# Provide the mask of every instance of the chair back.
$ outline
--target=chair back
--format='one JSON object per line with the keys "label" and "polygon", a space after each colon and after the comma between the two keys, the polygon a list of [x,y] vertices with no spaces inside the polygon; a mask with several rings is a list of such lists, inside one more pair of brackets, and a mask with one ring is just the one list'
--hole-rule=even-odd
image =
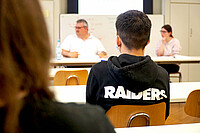
{"label": "chair back", "polygon": [[195,90],[190,93],[187,98],[184,108],[185,113],[189,115],[195,117],[199,117],[200,119],[200,89],[196,90]]}
{"label": "chair back", "polygon": [[106,114],[111,122],[115,128],[134,127],[144,126],[155,125],[163,125],[165,122],[165,120],[166,106],[165,102],[160,103],[151,105],[116,105],[111,107],[106,113]]}
{"label": "chair back", "polygon": [[61,70],[57,72],[56,73],[54,79],[54,86],[58,86],[73,85],[86,85],[88,77],[88,71],[86,70]]}

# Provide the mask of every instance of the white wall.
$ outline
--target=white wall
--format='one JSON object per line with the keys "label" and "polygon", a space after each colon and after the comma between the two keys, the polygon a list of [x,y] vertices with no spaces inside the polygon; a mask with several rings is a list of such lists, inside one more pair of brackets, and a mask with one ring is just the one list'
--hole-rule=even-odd
{"label": "white wall", "polygon": [[[59,38],[59,21],[60,23],[59,18],[61,13],[66,13],[67,5],[67,0],[40,0],[42,4],[41,3],[43,10],[43,11],[48,12],[49,12],[49,17],[45,16],[46,21],[48,21],[48,26],[47,24],[50,33],[49,33],[51,38],[50,38],[52,45],[51,43],[52,47],[52,57],[55,57],[55,49],[57,41]],[[48,2],[53,4],[54,5],[48,4],[48,6],[44,4],[48,3]],[[53,23],[53,25],[50,25],[50,23]],[[53,8],[53,12],[51,12],[52,10]],[[53,16],[53,18],[50,17]]]}

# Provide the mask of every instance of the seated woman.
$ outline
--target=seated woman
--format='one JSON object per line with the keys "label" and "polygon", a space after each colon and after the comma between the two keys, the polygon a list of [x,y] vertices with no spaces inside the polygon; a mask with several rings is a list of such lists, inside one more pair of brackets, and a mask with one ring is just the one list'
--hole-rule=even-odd
{"label": "seated woman", "polygon": [[38,0],[0,0],[0,65],[1,63],[0,72],[0,133],[59,133],[63,132],[78,133],[93,133],[91,132],[100,133],[115,133],[114,129],[105,115],[105,112],[99,107],[90,105],[64,104],[55,102],[53,93],[48,88],[48,72],[50,56],[50,44],[46,27],[42,12]]}
{"label": "seated woman", "polygon": [[[156,52],[157,56],[173,56],[177,54],[180,54],[181,48],[179,40],[173,37],[172,32],[172,27],[169,25],[164,25],[164,27],[163,25],[161,29],[160,33],[161,31],[162,40],[159,41],[157,45]],[[168,74],[173,73],[175,73],[179,71],[179,65],[177,64],[158,64],[167,70]]]}

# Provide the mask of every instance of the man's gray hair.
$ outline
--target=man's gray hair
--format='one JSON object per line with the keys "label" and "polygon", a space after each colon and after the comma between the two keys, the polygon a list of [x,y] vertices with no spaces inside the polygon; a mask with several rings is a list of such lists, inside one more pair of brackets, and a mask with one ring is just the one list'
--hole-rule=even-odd
{"label": "man's gray hair", "polygon": [[75,22],[78,23],[83,23],[83,26],[88,28],[88,24],[86,20],[84,19],[79,19]]}

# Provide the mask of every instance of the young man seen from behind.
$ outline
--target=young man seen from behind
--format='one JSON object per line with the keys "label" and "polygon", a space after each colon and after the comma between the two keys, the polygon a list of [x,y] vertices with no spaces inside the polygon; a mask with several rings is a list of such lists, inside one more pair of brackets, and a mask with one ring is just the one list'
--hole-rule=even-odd
{"label": "young man seen from behind", "polygon": [[87,84],[86,93],[86,100],[88,103],[100,105],[107,111],[109,110],[111,106],[118,105],[147,105],[154,104],[162,102],[166,102],[166,119],[169,114],[169,78],[167,72],[163,68],[159,66],[152,60],[150,56],[144,56],[145,47],[149,42],[150,38],[151,22],[148,17],[142,12],[135,10],[130,10],[124,13],[123,13],[118,16],[116,21],[117,39],[117,46],[121,53],[121,55],[117,56],[112,56],[106,61],[98,63],[92,67],[88,80]]}

